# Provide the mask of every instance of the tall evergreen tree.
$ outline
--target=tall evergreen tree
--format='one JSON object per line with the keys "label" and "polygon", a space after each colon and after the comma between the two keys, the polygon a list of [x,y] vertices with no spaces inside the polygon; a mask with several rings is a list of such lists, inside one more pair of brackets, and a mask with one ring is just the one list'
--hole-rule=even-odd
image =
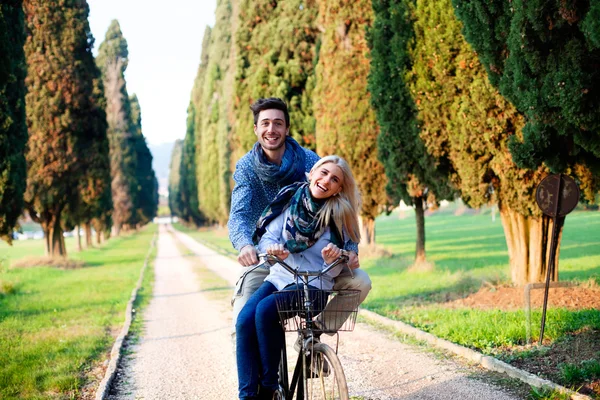
{"label": "tall evergreen tree", "polygon": [[407,78],[418,108],[422,139],[433,156],[447,156],[452,162],[451,180],[460,190],[462,199],[473,208],[489,203],[498,204],[507,242],[512,281],[517,284],[540,281],[543,277],[547,267],[541,258],[543,237],[549,228],[548,220],[543,218],[534,200],[535,187],[549,171],[541,167],[534,170],[519,169],[513,162],[508,149],[508,141],[511,136],[520,134],[524,121],[520,113],[498,93],[488,80],[484,69],[477,59],[477,55],[460,34],[462,26],[455,16],[450,0],[417,0],[414,11],[415,39],[410,56],[414,61]]}
{"label": "tall evergreen tree", "polygon": [[82,159],[84,167],[79,184],[79,197],[74,207],[75,215],[72,215],[74,224],[84,228],[86,244],[89,248],[92,244],[92,224],[103,225],[97,229],[105,230],[110,223],[112,212],[111,179],[110,170],[109,143],[107,135],[107,125],[105,108],[106,104],[101,75],[90,52],[84,61],[85,65],[93,79],[93,91],[90,101],[86,104],[86,108],[81,110],[82,115],[87,115],[87,127],[85,136],[82,140],[82,148],[86,155]]}
{"label": "tall evergreen tree", "polygon": [[23,50],[25,39],[24,20],[21,0],[16,0],[11,2],[3,2],[0,6],[0,64],[0,238],[11,242],[11,234],[24,208],[23,197],[26,186],[26,164],[24,154],[28,136],[25,115],[25,56]]}
{"label": "tall evergreen tree", "polygon": [[198,184],[204,180],[199,176],[199,166],[200,160],[197,153],[201,151],[200,147],[200,143],[202,132],[202,97],[204,78],[208,61],[208,50],[212,29],[207,25],[203,37],[200,63],[192,90],[187,112],[186,130],[186,134],[183,145],[180,168],[180,185],[179,192],[181,193],[182,209],[182,214],[181,218],[188,223],[199,226],[205,222],[205,218],[203,214],[200,210]]}
{"label": "tall evergreen tree", "polygon": [[290,133],[301,145],[316,150],[315,121],[312,101],[315,84],[314,67],[316,63],[316,44],[320,35],[316,24],[318,5],[316,0],[292,0],[276,2],[269,0],[243,0],[240,4],[239,26],[236,37],[237,63],[235,95],[238,100],[236,104],[236,147],[238,157],[249,150],[256,140],[253,130],[253,118],[248,106],[259,98],[270,97],[279,97],[288,103],[291,123]]}
{"label": "tall evergreen tree", "polygon": [[135,94],[130,97],[130,111],[132,135],[136,157],[136,169],[135,180],[137,184],[137,190],[135,196],[135,211],[129,223],[132,227],[140,225],[144,225],[153,220],[157,213],[158,207],[158,183],[155,172],[152,166],[153,157],[147,145],[146,140],[142,132],[141,115],[141,109],[136,95]]}
{"label": "tall evergreen tree", "polygon": [[47,254],[54,256],[66,256],[61,219],[67,206],[79,198],[79,185],[86,166],[83,146],[89,136],[90,122],[89,112],[94,109],[94,70],[90,67],[92,40],[87,19],[89,11],[86,1],[48,1],[42,5],[39,1],[25,0],[24,7],[27,24],[28,37],[24,47],[28,66],[26,103],[27,107],[27,122],[30,135],[27,154],[28,174],[25,198],[28,210],[33,219],[41,224],[45,234]]}
{"label": "tall evergreen tree", "polygon": [[527,117],[522,136],[512,136],[510,145],[511,151],[518,165],[533,169],[543,163],[556,172],[563,172],[579,163],[592,167],[596,175],[600,175],[600,62],[600,5],[597,1],[567,2],[560,0],[518,0],[510,2],[480,0],[472,1],[454,0],[456,12],[464,24],[464,32],[467,40],[477,52],[491,82],[515,107]]}
{"label": "tall evergreen tree", "polygon": [[182,213],[182,207],[180,191],[180,178],[181,180],[180,172],[181,158],[183,146],[183,140],[176,140],[172,151],[170,164],[168,190],[169,190],[168,201],[171,215],[181,217]]}
{"label": "tall evergreen tree", "polygon": [[415,39],[413,27],[414,0],[373,0],[375,19],[369,35],[369,42],[371,50],[371,68],[368,81],[372,104],[375,110],[381,131],[377,141],[380,160],[383,163],[388,181],[386,189],[395,204],[402,200],[408,205],[414,205],[417,225],[416,263],[425,262],[425,227],[424,212],[428,203],[451,198],[452,192],[448,177],[450,165],[448,160],[444,157],[437,159],[431,156],[420,139],[416,105],[405,82],[405,76],[412,66],[409,50]]}
{"label": "tall evergreen tree", "polygon": [[366,37],[366,28],[372,24],[373,12],[370,1],[362,0],[350,2],[341,0],[319,2],[319,23],[324,31],[316,71],[317,84],[314,97],[316,123],[317,147],[319,154],[337,154],[345,158],[350,164],[361,191],[363,202],[361,213],[363,226],[362,239],[366,244],[375,243],[375,219],[386,202],[385,190],[386,180],[383,166],[378,159],[378,152],[376,143],[379,130],[374,111],[371,109],[370,96],[367,90],[367,77],[369,73],[369,53]]}
{"label": "tall evergreen tree", "polygon": [[196,126],[195,130],[198,201],[200,210],[207,219],[224,225],[228,219],[231,189],[231,177],[232,130],[234,118],[233,111],[234,93],[235,50],[233,41],[237,18],[237,0],[220,0],[217,4],[215,25],[211,32],[206,31],[201,65],[198,71],[197,84],[200,91],[194,93],[198,96],[194,102]]}
{"label": "tall evergreen tree", "polygon": [[179,190],[182,203],[182,213],[181,217],[186,223],[198,226],[202,225],[205,219],[199,209],[197,183],[196,152],[195,133],[195,123],[196,111],[192,100],[190,102],[187,112],[188,112],[186,124],[187,125],[186,134],[183,142],[180,169],[180,186]]}
{"label": "tall evergreen tree", "polygon": [[112,178],[111,187],[113,203],[113,227],[117,236],[123,227],[128,228],[130,223],[136,219],[137,189],[136,171],[137,165],[136,142],[131,124],[131,108],[124,75],[128,62],[128,54],[127,43],[121,31],[120,26],[117,20],[113,20],[107,31],[104,42],[100,45],[97,59],[97,63],[102,73],[106,99],[107,103],[106,110],[108,126],[108,135],[110,146],[111,174]]}

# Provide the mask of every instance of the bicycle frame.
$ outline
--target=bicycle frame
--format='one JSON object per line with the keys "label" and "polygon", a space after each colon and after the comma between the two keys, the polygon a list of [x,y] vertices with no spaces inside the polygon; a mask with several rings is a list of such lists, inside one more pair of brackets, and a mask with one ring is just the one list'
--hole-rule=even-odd
{"label": "bicycle frame", "polygon": [[[304,399],[304,388],[301,382],[303,378],[304,368],[304,356],[313,350],[312,346],[314,343],[314,330],[313,301],[310,295],[309,283],[319,278],[340,264],[348,261],[348,255],[346,251],[342,249],[342,255],[337,259],[320,271],[301,271],[293,268],[283,260],[276,256],[264,253],[258,257],[271,266],[275,263],[280,265],[294,276],[295,279],[303,284],[304,298],[303,306],[302,310],[306,313],[304,319],[306,323],[304,329],[298,327],[298,334],[301,339],[301,351],[299,352],[291,382],[290,383],[287,367],[287,354],[285,346],[282,349],[282,356],[280,366],[280,380],[282,388],[283,400],[288,400],[292,399],[294,393],[298,388],[297,399]],[[352,277],[354,277],[352,269],[348,267]]]}

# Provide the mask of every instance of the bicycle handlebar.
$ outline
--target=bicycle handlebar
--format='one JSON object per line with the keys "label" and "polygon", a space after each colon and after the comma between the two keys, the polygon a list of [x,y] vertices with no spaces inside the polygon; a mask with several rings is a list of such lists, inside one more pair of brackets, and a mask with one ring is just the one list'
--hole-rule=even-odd
{"label": "bicycle handlebar", "polygon": [[[347,250],[342,250],[342,255],[335,260],[330,264],[326,266],[323,270],[319,271],[303,271],[293,268],[283,260],[277,256],[265,253],[258,254],[258,258],[265,260],[265,262],[271,261],[279,264],[295,276],[318,277],[323,275],[341,263],[346,263],[349,258]],[[350,271],[352,278],[354,278],[353,270],[346,265]]]}

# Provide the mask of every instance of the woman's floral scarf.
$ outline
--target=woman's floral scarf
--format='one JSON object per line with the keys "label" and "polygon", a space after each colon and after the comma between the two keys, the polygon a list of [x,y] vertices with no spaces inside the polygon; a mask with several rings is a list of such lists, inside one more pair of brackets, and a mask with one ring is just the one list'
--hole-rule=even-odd
{"label": "woman's floral scarf", "polygon": [[[292,253],[298,253],[303,251],[312,246],[325,231],[325,227],[318,228],[318,223],[317,214],[323,205],[325,201],[315,201],[310,194],[309,183],[305,182],[298,182],[283,188],[277,195],[267,208],[263,212],[257,223],[257,227],[253,236],[253,241],[256,246],[266,231],[267,225],[286,210],[289,206],[290,211],[288,219],[284,222],[283,237],[285,243],[285,247]],[[331,241],[340,248],[343,248],[343,242],[337,229],[332,222],[330,231],[331,233]]]}

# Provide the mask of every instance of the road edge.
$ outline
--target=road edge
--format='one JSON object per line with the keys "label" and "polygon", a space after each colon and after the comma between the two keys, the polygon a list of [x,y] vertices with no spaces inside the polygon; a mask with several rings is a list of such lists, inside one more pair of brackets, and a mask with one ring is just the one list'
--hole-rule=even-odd
{"label": "road edge", "polygon": [[104,400],[108,394],[112,382],[116,374],[118,364],[121,358],[121,352],[125,338],[128,335],[132,320],[133,305],[137,297],[137,294],[142,285],[144,277],[152,250],[155,248],[158,235],[158,231],[153,238],[138,279],[136,286],[133,290],[126,308],[124,325],[114,343],[110,354],[109,363],[103,379],[96,390],[95,396],[95,400]]}
{"label": "road edge", "polygon": [[511,377],[538,388],[547,388],[561,392],[570,395],[572,400],[591,400],[591,397],[573,391],[553,382],[512,366],[491,356],[487,356],[474,350],[468,348],[440,338],[400,321],[392,320],[388,318],[371,311],[361,308],[358,313],[366,319],[395,330],[412,336],[431,345],[442,349],[471,361],[489,370],[506,374]]}

